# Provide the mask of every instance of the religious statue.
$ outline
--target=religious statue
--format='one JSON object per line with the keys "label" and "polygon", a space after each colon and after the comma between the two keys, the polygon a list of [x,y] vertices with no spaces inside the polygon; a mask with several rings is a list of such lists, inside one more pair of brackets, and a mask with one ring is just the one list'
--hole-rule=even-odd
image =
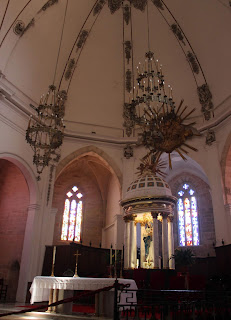
{"label": "religious statue", "polygon": [[145,259],[147,262],[147,260],[149,256],[149,254],[150,244],[152,240],[152,228],[150,223],[145,225],[145,230],[143,238],[144,244],[145,242]]}

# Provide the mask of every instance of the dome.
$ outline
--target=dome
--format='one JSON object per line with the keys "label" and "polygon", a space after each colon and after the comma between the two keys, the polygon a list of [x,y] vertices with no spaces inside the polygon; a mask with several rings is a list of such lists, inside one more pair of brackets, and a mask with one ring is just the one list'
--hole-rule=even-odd
{"label": "dome", "polygon": [[160,177],[153,175],[145,175],[147,176],[142,176],[138,179],[132,182],[128,188],[125,196],[123,200],[138,198],[147,197],[169,196],[171,197],[172,195],[171,190],[168,184]]}

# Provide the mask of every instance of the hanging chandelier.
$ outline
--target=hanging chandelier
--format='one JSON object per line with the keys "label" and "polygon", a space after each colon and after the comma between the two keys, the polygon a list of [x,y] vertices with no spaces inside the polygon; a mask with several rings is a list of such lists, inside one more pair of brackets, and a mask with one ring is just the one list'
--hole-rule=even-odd
{"label": "hanging chandelier", "polygon": [[68,4],[68,0],[66,0],[66,4],[60,39],[53,80],[53,84],[49,86],[47,94],[41,96],[39,105],[36,109],[37,115],[33,116],[31,115],[26,132],[26,140],[30,145],[34,153],[33,158],[33,164],[35,164],[37,173],[38,173],[37,180],[40,180],[40,176],[44,169],[46,167],[50,165],[51,167],[58,163],[60,156],[60,147],[63,143],[64,131],[65,126],[63,122],[63,118],[65,113],[65,103],[67,99],[67,93],[63,90],[57,93],[56,94],[55,80],[59,57],[60,53],[63,34]]}
{"label": "hanging chandelier", "polygon": [[163,153],[167,153],[169,157],[169,167],[172,168],[171,159],[171,152],[176,151],[185,161],[186,159],[184,154],[188,153],[187,148],[196,151],[198,150],[188,144],[188,140],[199,133],[193,126],[195,122],[188,123],[189,117],[195,110],[195,108],[186,114],[187,106],[183,107],[183,99],[177,108],[173,99],[173,91],[170,85],[166,86],[163,72],[163,68],[150,49],[148,8],[148,4],[147,6],[148,47],[149,51],[145,53],[145,59],[143,64],[139,63],[136,70],[136,76],[133,71],[134,82],[136,83],[129,95],[129,102],[125,104],[124,117],[126,117],[131,125],[140,129],[139,138],[139,143],[149,150],[149,154],[153,155],[156,162],[158,163],[160,157]]}
{"label": "hanging chandelier", "polygon": [[43,95],[40,100],[39,106],[35,109],[38,114],[35,116],[31,116],[29,122],[28,127],[26,131],[26,140],[30,145],[34,153],[33,158],[33,163],[35,164],[38,175],[37,179],[40,180],[40,175],[45,167],[50,164],[58,162],[60,158],[59,148],[62,144],[63,140],[63,134],[65,126],[63,122],[64,111],[64,107],[67,96],[65,91],[62,91],[56,94],[56,89],[54,85],[51,85],[46,95]]}

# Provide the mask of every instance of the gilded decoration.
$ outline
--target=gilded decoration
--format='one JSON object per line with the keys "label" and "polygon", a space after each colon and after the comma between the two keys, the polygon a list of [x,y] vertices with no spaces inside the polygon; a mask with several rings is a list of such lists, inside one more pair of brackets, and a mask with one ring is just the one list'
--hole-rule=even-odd
{"label": "gilded decoration", "polygon": [[99,14],[106,2],[106,0],[99,0],[95,6],[93,10],[93,16],[97,15],[98,14]]}
{"label": "gilded decoration", "polygon": [[200,69],[195,56],[193,53],[188,51],[187,56],[187,58],[190,63],[194,73],[199,74]]}
{"label": "gilded decoration", "polygon": [[164,10],[163,4],[161,0],[152,0],[153,4],[158,8],[162,10]]}
{"label": "gilded decoration", "polygon": [[180,28],[177,24],[172,24],[171,27],[172,32],[176,35],[179,41],[180,41],[185,45],[186,45],[184,41],[184,38],[182,32]]}
{"label": "gilded decoration", "polygon": [[38,12],[39,13],[42,11],[46,11],[47,9],[57,3],[58,3],[58,0],[48,0]]}
{"label": "gilded decoration", "polygon": [[17,21],[16,22],[13,28],[14,33],[19,36],[22,34],[25,28],[25,23],[23,21],[19,20]]}
{"label": "gilded decoration", "polygon": [[197,88],[197,90],[199,98],[200,104],[202,105],[202,109],[201,110],[204,114],[205,120],[209,120],[211,117],[211,112],[213,109],[212,94],[209,88],[208,84],[203,84],[203,85]]}
{"label": "gilded decoration", "polygon": [[208,130],[206,137],[206,144],[210,146],[211,146],[214,141],[216,141],[216,139],[215,132],[212,130]]}
{"label": "gilded decoration", "polygon": [[82,48],[82,47],[84,44],[87,38],[89,33],[88,32],[87,30],[83,30],[80,35],[79,38],[78,42],[77,43],[77,48]]}
{"label": "gilded decoration", "polygon": [[130,69],[127,69],[126,74],[126,90],[129,94],[131,92],[132,88],[132,73]]}
{"label": "gilded decoration", "polygon": [[69,80],[71,76],[73,68],[74,68],[75,64],[75,59],[70,59],[72,60],[69,60],[67,69],[65,73],[65,80]]}
{"label": "gilded decoration", "polygon": [[124,20],[127,25],[129,24],[131,15],[130,8],[128,5],[125,5],[123,8],[123,14]]}
{"label": "gilded decoration", "polygon": [[131,51],[132,47],[131,45],[131,41],[125,41],[125,50],[124,48],[125,52],[125,54],[127,61],[127,63],[128,65],[131,58]]}

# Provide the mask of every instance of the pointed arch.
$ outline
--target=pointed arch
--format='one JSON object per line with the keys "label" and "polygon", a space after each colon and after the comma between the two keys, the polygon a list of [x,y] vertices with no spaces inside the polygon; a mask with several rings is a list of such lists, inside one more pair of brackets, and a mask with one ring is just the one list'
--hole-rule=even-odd
{"label": "pointed arch", "polygon": [[118,180],[121,190],[122,182],[122,175],[121,171],[115,162],[106,152],[99,148],[94,146],[87,146],[79,149],[73,152],[63,159],[58,165],[56,171],[56,180],[66,166],[70,164],[77,159],[87,155],[92,155],[98,157],[111,173],[115,174]]}

